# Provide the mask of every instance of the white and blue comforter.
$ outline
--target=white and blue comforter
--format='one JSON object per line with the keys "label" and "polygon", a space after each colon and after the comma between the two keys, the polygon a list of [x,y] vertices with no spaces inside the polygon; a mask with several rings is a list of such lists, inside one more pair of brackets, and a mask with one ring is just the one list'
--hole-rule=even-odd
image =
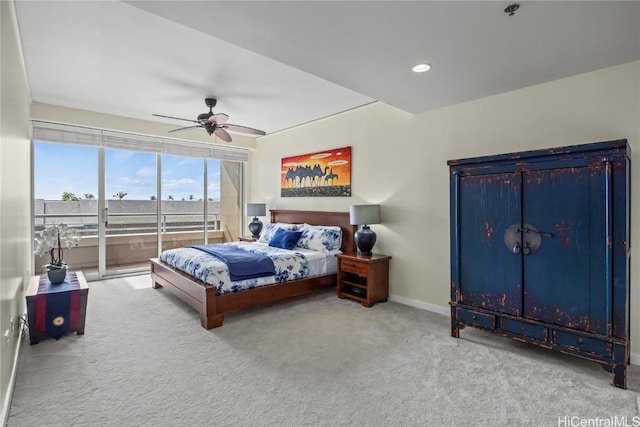
{"label": "white and blue comforter", "polygon": [[305,278],[309,276],[309,262],[303,253],[299,251],[282,249],[266,245],[249,242],[231,242],[224,245],[231,245],[247,251],[265,255],[273,260],[275,269],[275,276],[271,276],[235,281],[231,281],[227,265],[217,257],[197,249],[187,247],[168,250],[163,252],[160,257],[162,261],[200,280],[208,285],[217,287],[216,295],[278,283]]}

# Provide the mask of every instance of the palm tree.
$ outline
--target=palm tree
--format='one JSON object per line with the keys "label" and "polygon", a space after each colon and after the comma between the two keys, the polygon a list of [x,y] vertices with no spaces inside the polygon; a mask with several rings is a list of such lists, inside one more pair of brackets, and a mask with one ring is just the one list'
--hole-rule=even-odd
{"label": "palm tree", "polygon": [[63,201],[78,201],[80,200],[74,193],[68,192],[63,192],[61,199]]}

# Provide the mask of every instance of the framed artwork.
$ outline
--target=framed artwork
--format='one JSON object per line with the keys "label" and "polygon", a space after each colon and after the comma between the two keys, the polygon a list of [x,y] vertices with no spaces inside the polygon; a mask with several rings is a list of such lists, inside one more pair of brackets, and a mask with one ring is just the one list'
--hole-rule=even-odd
{"label": "framed artwork", "polygon": [[281,165],[281,197],[351,197],[351,147],[341,148],[282,158]]}

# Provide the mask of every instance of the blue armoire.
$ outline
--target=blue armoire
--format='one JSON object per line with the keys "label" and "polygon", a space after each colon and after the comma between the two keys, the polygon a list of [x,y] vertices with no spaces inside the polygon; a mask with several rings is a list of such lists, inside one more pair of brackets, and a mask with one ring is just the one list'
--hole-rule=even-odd
{"label": "blue armoire", "polygon": [[630,150],[626,139],[588,144],[448,161],[450,173],[451,273],[451,325],[453,337],[459,337],[459,331],[467,325],[486,329],[523,341],[595,361],[611,372],[615,386],[626,388],[626,367],[629,357]]}

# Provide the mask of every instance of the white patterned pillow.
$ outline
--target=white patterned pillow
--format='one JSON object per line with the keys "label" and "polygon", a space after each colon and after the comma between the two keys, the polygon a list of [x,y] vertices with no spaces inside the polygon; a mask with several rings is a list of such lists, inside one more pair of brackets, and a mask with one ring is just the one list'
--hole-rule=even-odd
{"label": "white patterned pillow", "polygon": [[303,224],[300,228],[303,232],[301,237],[295,247],[324,252],[329,252],[339,250],[341,246],[342,234],[340,227],[336,226],[316,226],[307,224]]}
{"label": "white patterned pillow", "polygon": [[267,223],[264,227],[259,239],[258,242],[264,243],[268,244],[271,240],[277,229],[283,229],[289,231],[299,231],[299,224],[279,223]]}

